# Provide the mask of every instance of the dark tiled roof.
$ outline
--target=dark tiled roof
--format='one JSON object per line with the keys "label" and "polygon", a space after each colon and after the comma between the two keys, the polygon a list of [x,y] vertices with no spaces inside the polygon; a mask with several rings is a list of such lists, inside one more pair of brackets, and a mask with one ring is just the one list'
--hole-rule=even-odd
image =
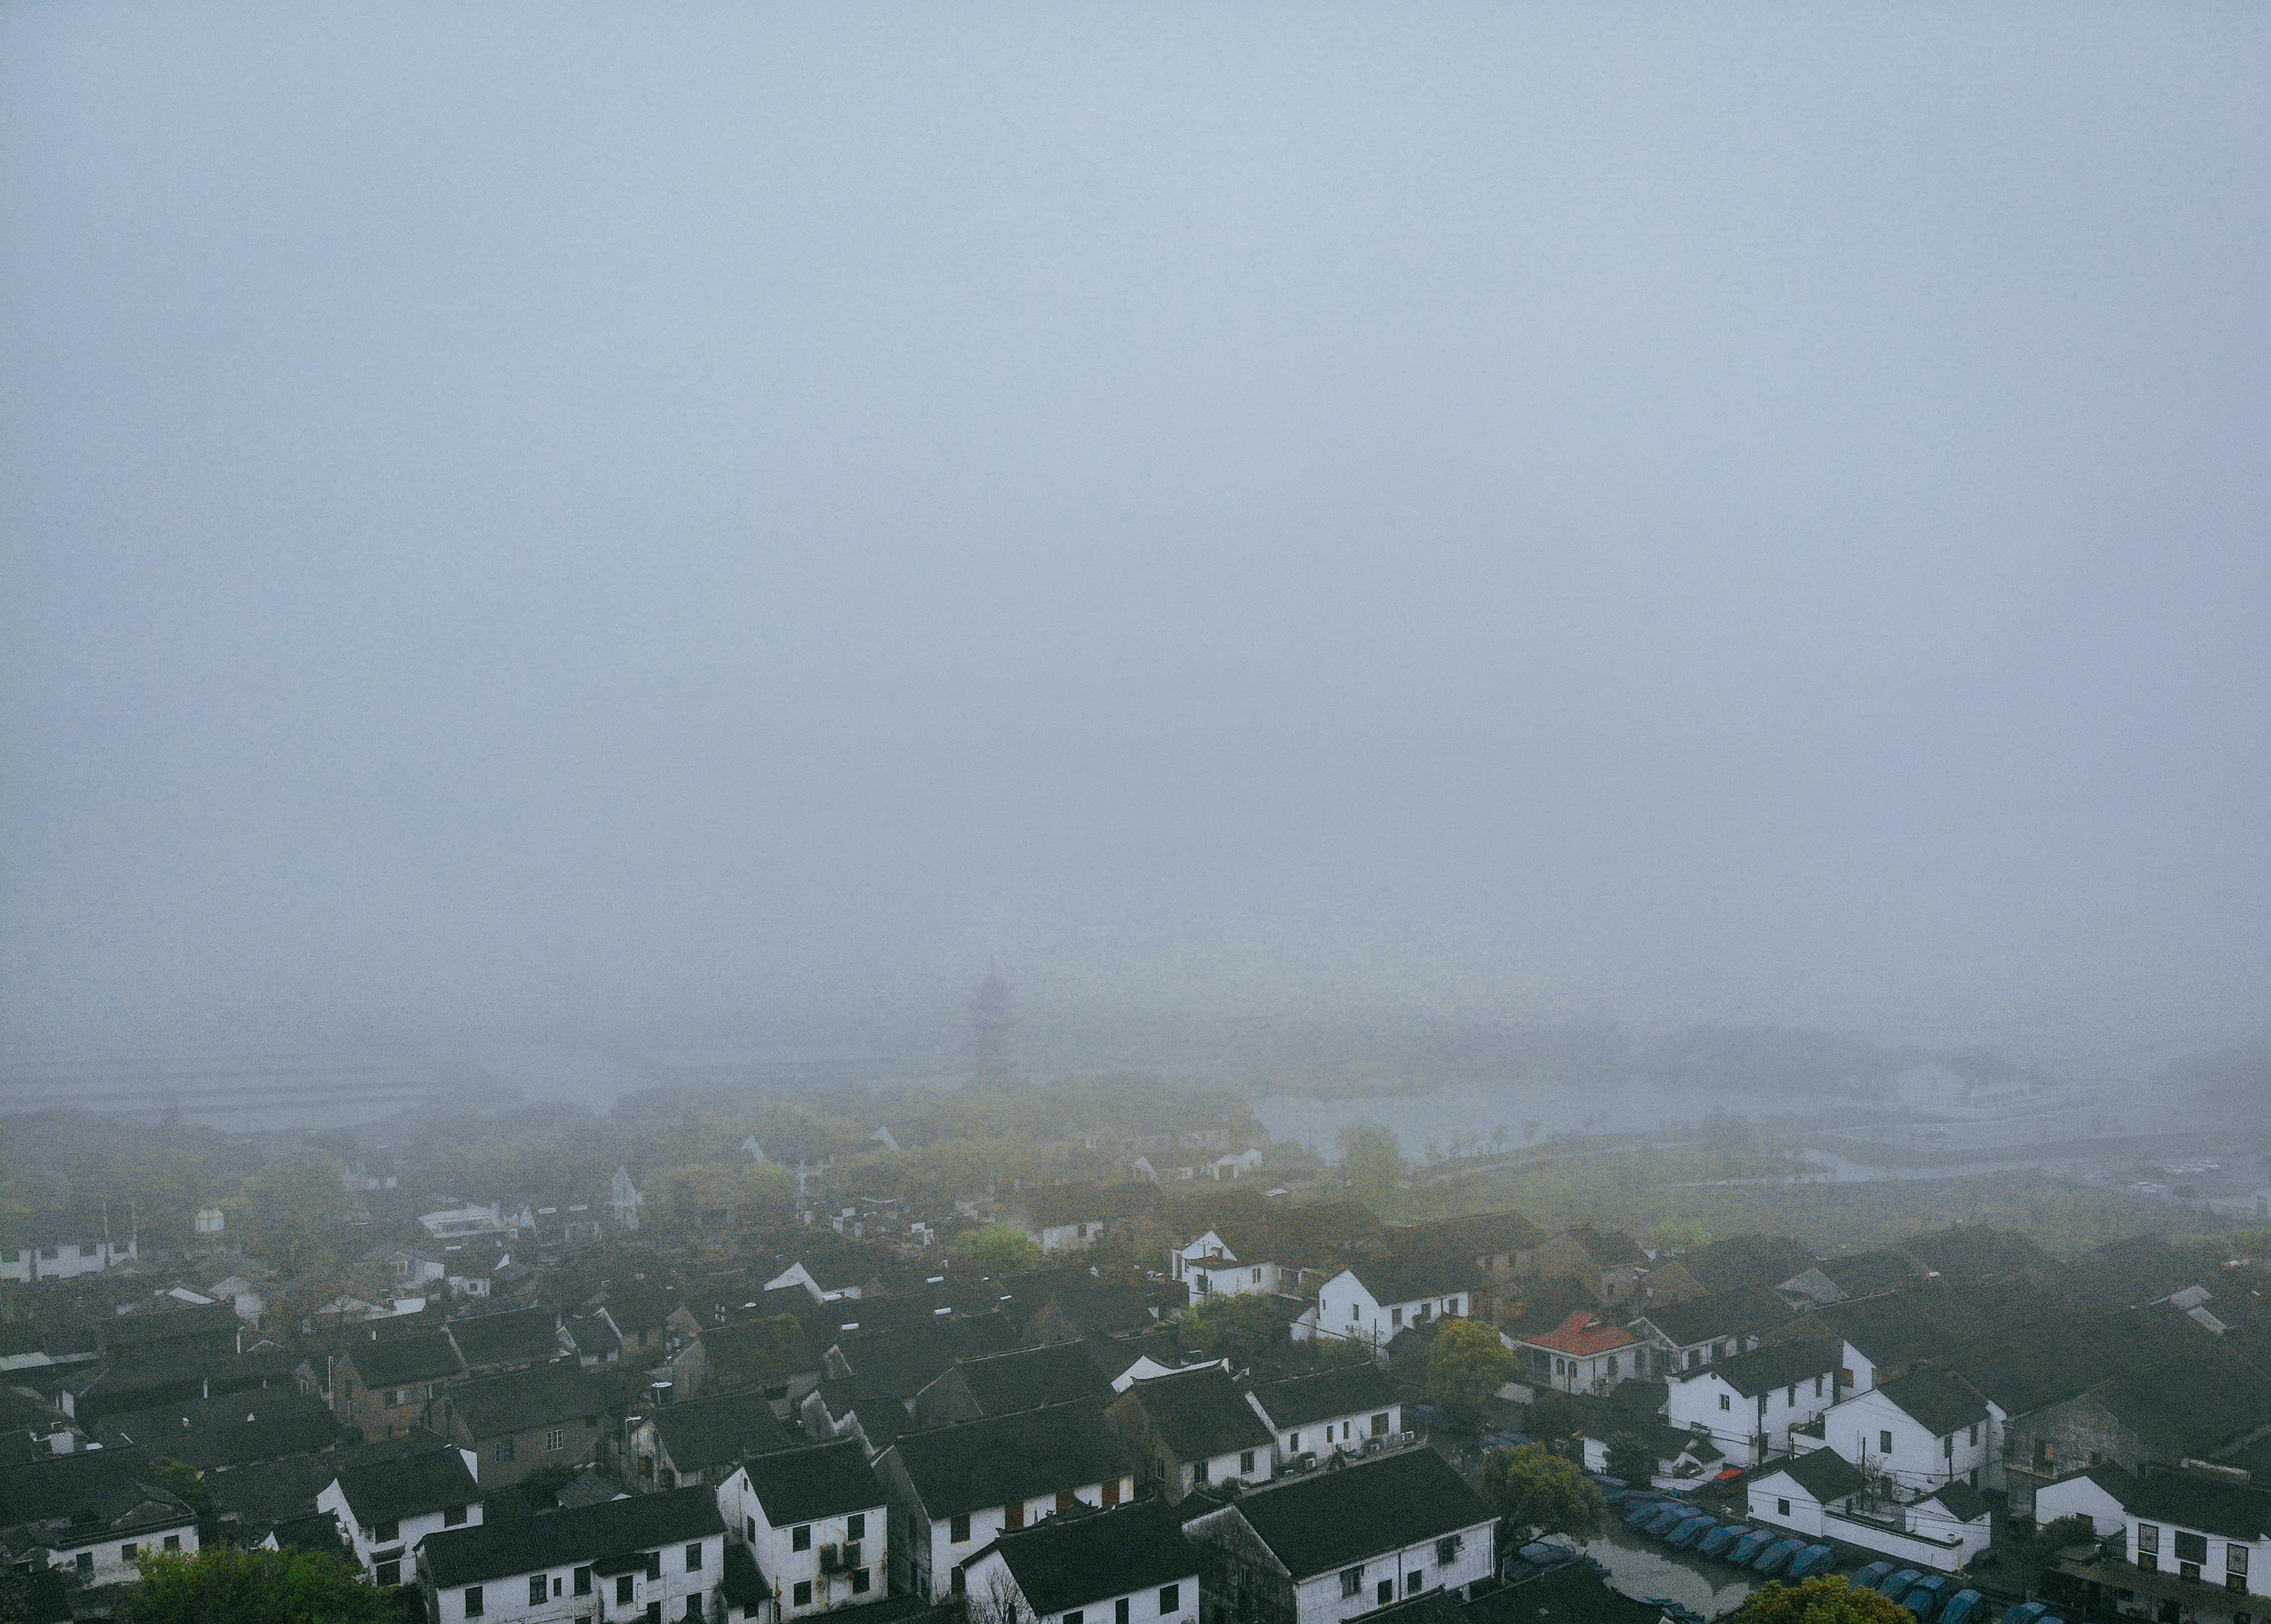
{"label": "dark tiled roof", "polygon": [[1788,1475],[1816,1500],[1828,1504],[1866,1488],[1867,1479],[1858,1468],[1825,1447],[1758,1470],[1756,1480],[1763,1480],[1779,1472]]}
{"label": "dark tiled roof", "polygon": [[514,1434],[555,1423],[598,1417],[602,1406],[599,1387],[573,1360],[562,1362],[468,1382],[450,1390],[447,1398],[474,1438],[488,1438]]}
{"label": "dark tiled roof", "polygon": [[1426,1447],[1385,1455],[1358,1465],[1281,1481],[1247,1493],[1231,1503],[1296,1580],[1345,1568],[1378,1554],[1492,1522],[1493,1512],[1442,1456]]}
{"label": "dark tiled roof", "polygon": [[1687,1301],[1651,1304],[1643,1317],[1677,1347],[1694,1346],[1726,1338],[1763,1333],[1791,1319],[1793,1312],[1768,1288],[1750,1285]]}
{"label": "dark tiled roof", "polygon": [[414,1335],[379,1339],[352,1346],[343,1353],[368,1389],[387,1389],[454,1376],[461,1373],[462,1362],[447,1331],[436,1331]]}
{"label": "dark tiled roof", "polygon": [[771,1589],[747,1546],[737,1541],[728,1541],[725,1550],[722,1594],[728,1604],[740,1609],[746,1617],[755,1618],[772,1599]]}
{"label": "dark tiled roof", "polygon": [[1385,1239],[1391,1250],[1434,1251],[1475,1259],[1517,1252],[1535,1246],[1544,1236],[1537,1226],[1517,1212],[1501,1210],[1394,1226],[1388,1230]]}
{"label": "dark tiled roof", "polygon": [[1082,1402],[904,1435],[893,1445],[928,1515],[934,1519],[991,1508],[1053,1492],[1066,1492],[1128,1474],[1134,1470],[1127,1448],[1106,1428],[1098,1405]]}
{"label": "dark tiled roof", "polygon": [[145,1450],[130,1449],[80,1450],[33,1463],[0,1468],[0,1529],[36,1523],[56,1522],[71,1525],[71,1537],[82,1542],[103,1530],[118,1535],[145,1527],[173,1526],[194,1522],[194,1514],[181,1500],[155,1484],[155,1462]]}
{"label": "dark tiled roof", "polygon": [[1724,1359],[1675,1375],[1673,1381],[1688,1380],[1709,1374],[1720,1377],[1745,1397],[1753,1397],[1837,1370],[1840,1350],[1828,1343],[1809,1339],[1765,1346],[1753,1353]]}
{"label": "dark tiled roof", "polygon": [[957,1361],[947,1377],[957,1381],[983,1414],[994,1415],[1085,1398],[1109,1399],[1112,1385],[1083,1344],[1067,1342]]}
{"label": "dark tiled roof", "polygon": [[467,1505],[481,1496],[460,1455],[454,1450],[443,1450],[392,1461],[353,1467],[339,1473],[337,1481],[358,1522],[367,1526],[443,1509]]}
{"label": "dark tiled roof", "polygon": [[1414,1255],[1380,1259],[1359,1259],[1349,1265],[1358,1280],[1379,1304],[1387,1305],[1471,1293],[1478,1272],[1472,1258],[1451,1255]]}
{"label": "dark tiled roof", "polygon": [[755,1456],[742,1465],[768,1522],[776,1528],[877,1508],[887,1499],[882,1485],[857,1441],[848,1440]]}
{"label": "dark tiled roof", "polygon": [[739,1462],[745,1455],[786,1447],[791,1442],[762,1392],[751,1390],[662,1405],[652,1417],[656,1434],[675,1469],[690,1473]]}
{"label": "dark tiled roof", "polygon": [[1590,1226],[1571,1226],[1561,1233],[1578,1245],[1596,1262],[1605,1266],[1643,1266],[1649,1260],[1646,1252],[1621,1231],[1600,1231]]}
{"label": "dark tiled roof", "polygon": [[1849,1297],[1862,1297],[1893,1291],[1924,1277],[1925,1267],[1902,1252],[1891,1248],[1831,1257],[1816,1265],[1820,1272]]}
{"label": "dark tiled roof", "polygon": [[1929,1369],[1895,1379],[1877,1390],[1937,1438],[1986,1419],[1985,1405],[1973,1389],[1950,1372]]}
{"label": "dark tiled roof", "polygon": [[1989,1504],[1976,1489],[1958,1479],[1932,1492],[1929,1498],[1934,1500],[1959,1522],[1968,1524],[1989,1513]]}
{"label": "dark tiled roof", "polygon": [[1368,1361],[1254,1385],[1251,1390],[1274,1425],[1280,1428],[1298,1427],[1340,1417],[1385,1410],[1398,1399],[1395,1390],[1377,1366]]}
{"label": "dark tiled roof", "polygon": [[544,1513],[429,1534],[421,1546],[421,1558],[438,1588],[457,1586],[555,1568],[565,1568],[690,1541],[725,1531],[711,1488],[696,1487]]}
{"label": "dark tiled roof", "polygon": [[[1035,1615],[1045,1616],[1172,1583],[1192,1583],[1194,1602],[1199,1566],[1197,1553],[1183,1534],[1180,1519],[1164,1503],[1154,1501],[1106,1510],[1055,1515],[1028,1529],[1002,1535],[988,1549],[999,1553]],[[1150,1603],[1145,1597],[1138,1607],[1148,1612]]]}
{"label": "dark tiled roof", "polygon": [[2123,1374],[2106,1384],[2096,1395],[2106,1409],[2137,1433],[2153,1452],[2169,1458],[2210,1455],[2219,1446],[2247,1437],[2271,1424],[2271,1382],[2240,1355],[2216,1345],[2193,1357],[2175,1359],[2141,1372]]}
{"label": "dark tiled roof", "polygon": [[1028,1221],[1035,1227],[1045,1227],[1155,1211],[1162,1203],[1158,1186],[1148,1182],[1130,1180],[1121,1183],[1059,1185],[1039,1190],[1024,1198],[1022,1204]]}
{"label": "dark tiled roof", "polygon": [[1815,1259],[1810,1250],[1788,1237],[1761,1235],[1730,1236],[1680,1256],[1678,1263],[1709,1293],[1723,1292],[1746,1286],[1774,1287],[1813,1265]]}
{"label": "dark tiled roof", "polygon": [[468,1368],[540,1362],[557,1357],[560,1350],[554,1317],[547,1310],[532,1309],[450,1320],[445,1327]]}
{"label": "dark tiled roof", "polygon": [[871,1390],[908,1399],[959,1359],[1006,1351],[1018,1345],[1017,1332],[1009,1317],[996,1313],[965,1316],[940,1316],[928,1322],[882,1331],[848,1332],[835,1346],[854,1376]]}
{"label": "dark tiled roof", "polygon": [[1210,1367],[1137,1381],[1114,1404],[1114,1408],[1128,1405],[1142,1409],[1153,1434],[1178,1460],[1188,1462],[1247,1450],[1269,1448],[1273,1436],[1221,1366]]}
{"label": "dark tiled roof", "polygon": [[[1531,1579],[1493,1591],[1455,1612],[1459,1624],[1660,1624],[1664,1616],[1663,1606],[1630,1598],[1615,1590],[1582,1562],[1567,1564]],[[1372,1616],[1386,1621],[1392,1615],[1382,1612]]]}
{"label": "dark tiled roof", "polygon": [[327,1450],[339,1441],[342,1428],[323,1400],[291,1388],[253,1391],[211,1399],[196,1399],[105,1418],[95,1429],[98,1439],[111,1448],[124,1443],[146,1445],[160,1457],[179,1459],[201,1471],[235,1467],[284,1456]]}
{"label": "dark tiled roof", "polygon": [[2271,1533],[2271,1491],[2176,1470],[2147,1469],[2124,1509],[2141,1519],[2181,1526],[2231,1539],[2258,1540]]}

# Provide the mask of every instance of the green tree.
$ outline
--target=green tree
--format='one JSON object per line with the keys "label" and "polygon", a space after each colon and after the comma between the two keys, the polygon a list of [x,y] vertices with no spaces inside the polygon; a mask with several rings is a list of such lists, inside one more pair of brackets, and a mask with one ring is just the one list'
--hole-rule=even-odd
{"label": "green tree", "polygon": [[1606,1467],[1610,1474],[1625,1479],[1629,1483],[1644,1487],[1651,1482],[1656,1469],[1651,1449],[1644,1439],[1633,1432],[1618,1433],[1611,1438],[1607,1450]]}
{"label": "green tree", "polygon": [[1284,1344],[1289,1339],[1287,1323],[1278,1305],[1264,1293],[1217,1295],[1185,1310],[1177,1323],[1176,1335],[1179,1345],[1187,1352],[1225,1353],[1234,1351],[1249,1355],[1263,1347]]}
{"label": "green tree", "polygon": [[337,1161],[318,1153],[306,1152],[273,1160],[246,1181],[230,1214],[230,1230],[249,1253],[263,1259],[287,1278],[338,1260],[345,1242],[345,1225],[353,1208]]}
{"label": "green tree", "polygon": [[1854,1588],[1842,1575],[1811,1578],[1795,1584],[1771,1581],[1754,1592],[1731,1617],[1739,1624],[1913,1624],[1913,1617],[1897,1604],[1872,1591]]}
{"label": "green tree", "polygon": [[347,1559],[312,1552],[255,1550],[219,1545],[193,1554],[155,1553],[140,1559],[143,1583],[128,1593],[116,1615],[123,1624],[397,1624],[398,1593],[366,1583]]}
{"label": "green tree", "polygon": [[1343,1154],[1341,1169],[1359,1199],[1377,1203],[1393,1191],[1404,1173],[1404,1162],[1396,1140],[1389,1129],[1375,1123],[1359,1123],[1342,1128],[1337,1139]]}
{"label": "green tree", "polygon": [[212,1524],[211,1493],[194,1467],[178,1459],[166,1459],[158,1463],[154,1473],[159,1486],[173,1494],[189,1506],[197,1516],[201,1538]]}
{"label": "green tree", "polygon": [[1480,1321],[1460,1318],[1444,1322],[1429,1346],[1424,1386],[1428,1398],[1456,1418],[1471,1424],[1478,1419],[1483,1404],[1505,1384],[1519,1378],[1521,1361],[1504,1345],[1495,1329]]}
{"label": "green tree", "polygon": [[2094,1522],[2088,1516],[2076,1513],[2057,1518],[2040,1528],[2024,1542],[2022,1552],[2023,1563],[2030,1575],[2037,1578],[2052,1566],[2059,1554],[2070,1546],[2096,1544],[2097,1537]]}
{"label": "green tree", "polygon": [[1036,1268],[1043,1259],[1040,1249],[1020,1227],[1004,1223],[992,1223],[969,1232],[956,1244],[955,1254],[959,1261],[987,1274],[1003,1275]]}
{"label": "green tree", "polygon": [[1583,1423],[1581,1409],[1569,1396],[1552,1388],[1538,1388],[1527,1412],[1528,1430],[1533,1437],[1554,1445],[1561,1444],[1579,1432]]}
{"label": "green tree", "polygon": [[1572,1463],[1553,1455],[1537,1444],[1493,1450],[1483,1460],[1481,1488],[1486,1501],[1508,1522],[1589,1539],[1599,1531],[1607,1507],[1600,1490]]}

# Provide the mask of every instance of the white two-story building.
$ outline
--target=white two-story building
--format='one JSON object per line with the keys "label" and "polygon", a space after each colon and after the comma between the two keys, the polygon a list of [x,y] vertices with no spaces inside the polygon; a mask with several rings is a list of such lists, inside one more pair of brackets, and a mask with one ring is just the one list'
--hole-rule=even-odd
{"label": "white two-story building", "polygon": [[964,1591],[977,1618],[1032,1620],[1034,1624],[1098,1624],[1125,1619],[1130,1624],[1195,1624],[1200,1613],[1197,1546],[1184,1536],[1179,1518],[1161,1502],[1152,1501],[1106,1511],[1058,1516],[1019,1531],[1003,1534],[964,1564]]}
{"label": "white two-story building", "polygon": [[1475,1268],[1455,1258],[1402,1258],[1367,1262],[1343,1269],[1321,1287],[1316,1305],[1293,1324],[1291,1333],[1297,1339],[1321,1338],[1362,1342],[1381,1351],[1404,1329],[1471,1312]]}
{"label": "white two-story building", "polygon": [[344,1471],[316,1494],[316,1508],[332,1514],[348,1538],[357,1559],[381,1585],[398,1585],[406,1576],[406,1561],[427,1536],[445,1529],[480,1525],[484,1508],[465,1450],[438,1449],[403,1458],[375,1462]]}
{"label": "white two-story building", "polygon": [[1708,1434],[1729,1464],[1747,1469],[1769,1457],[1792,1452],[1791,1427],[1810,1425],[1838,1401],[1836,1350],[1829,1345],[1806,1340],[1778,1345],[1676,1373],[1669,1378],[1665,1417],[1674,1428]]}
{"label": "white two-story building", "polygon": [[1927,1369],[1895,1378],[1834,1404],[1821,1417],[1824,1442],[1873,1480],[1882,1479],[1911,1495],[1957,1480],[1977,1489],[1996,1444],[1988,1408],[1976,1390],[1950,1372]]}
{"label": "white two-story building", "polygon": [[428,1534],[414,1554],[419,1580],[432,1624],[584,1624],[595,1620],[708,1620],[725,1578],[725,1528],[713,1490],[698,1487],[500,1520]]}
{"label": "white two-story building", "polygon": [[850,1440],[750,1456],[718,1487],[718,1504],[728,1527],[746,1545],[774,1597],[779,1620],[882,1598],[888,1590],[888,1497],[860,1442]]}

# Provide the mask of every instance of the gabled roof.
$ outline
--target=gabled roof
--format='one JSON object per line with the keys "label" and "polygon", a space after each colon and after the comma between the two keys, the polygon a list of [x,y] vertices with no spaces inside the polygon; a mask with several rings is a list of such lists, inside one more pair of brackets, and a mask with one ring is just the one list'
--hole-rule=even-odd
{"label": "gabled roof", "polygon": [[336,1480],[359,1524],[369,1526],[438,1509],[465,1506],[481,1496],[458,1451],[447,1448],[396,1460],[354,1466],[339,1473]]}
{"label": "gabled roof", "polygon": [[1433,1448],[1422,1447],[1371,1458],[1359,1464],[1275,1482],[1244,1494],[1230,1503],[1296,1582],[1319,1574],[1341,1569],[1374,1556],[1492,1522],[1495,1514],[1458,1472]]}
{"label": "gabled roof", "polygon": [[724,1527],[711,1488],[696,1487],[493,1522],[428,1535],[420,1548],[420,1559],[438,1588],[480,1583],[548,1569],[575,1568],[723,1533]]}
{"label": "gabled roof", "polygon": [[1526,1345],[1544,1347],[1571,1357],[1587,1357],[1634,1346],[1638,1341],[1630,1331],[1589,1311],[1582,1310],[1571,1314],[1553,1330],[1518,1339]]}
{"label": "gabled roof", "polygon": [[1761,1468],[1753,1481],[1761,1484],[1778,1473],[1787,1475],[1816,1501],[1828,1504],[1864,1490],[1868,1485],[1865,1473],[1829,1449],[1822,1448]]}
{"label": "gabled roof", "polygon": [[1066,1342],[957,1361],[938,1381],[957,1381],[983,1414],[993,1415],[1086,1398],[1110,1400],[1111,1384],[1087,1346],[1079,1342]]}
{"label": "gabled roof", "polygon": [[446,1397],[473,1437],[488,1438],[513,1434],[555,1423],[597,1417],[602,1407],[599,1388],[575,1361],[570,1361],[471,1381],[450,1389]]}
{"label": "gabled roof", "polygon": [[1682,1302],[1652,1303],[1640,1318],[1657,1330],[1673,1347],[1692,1347],[1726,1339],[1762,1333],[1791,1319],[1793,1311],[1769,1290],[1754,1284]]}
{"label": "gabled roof", "polygon": [[651,1419],[656,1435],[675,1470],[691,1473],[736,1463],[749,1454],[786,1448],[791,1442],[761,1391],[749,1390],[665,1405],[654,1412]]}
{"label": "gabled roof", "polygon": [[1955,1375],[1943,1370],[1924,1370],[1895,1379],[1873,1390],[1880,1394],[1936,1437],[1943,1436],[1987,1419],[1987,1409],[1979,1396]]}
{"label": "gabled roof", "polygon": [[2231,1539],[2255,1541],[2271,1533],[2271,1491],[2180,1470],[2147,1468],[2124,1506],[2126,1512],[2146,1521],[2178,1525]]}
{"label": "gabled roof", "polygon": [[1560,1235],[1575,1244],[1597,1264],[1605,1267],[1626,1267],[1643,1265],[1649,1261],[1646,1252],[1627,1235],[1618,1230],[1602,1231],[1590,1225],[1575,1225],[1565,1229]]}
{"label": "gabled roof", "polygon": [[1672,1380],[1684,1382],[1712,1375],[1730,1384],[1740,1395],[1750,1398],[1837,1370],[1840,1351],[1833,1345],[1806,1338],[1762,1347],[1753,1353],[1723,1359],[1672,1375]]}
{"label": "gabled roof", "polygon": [[[1875,1295],[1897,1289],[1924,1278],[1926,1272],[1923,1264],[1896,1249],[1887,1248],[1828,1257],[1813,1266],[1849,1298]],[[1806,1272],[1803,1266],[1785,1279]]]}
{"label": "gabled roof", "polygon": [[1403,1255],[1382,1259],[1360,1258],[1351,1261],[1347,1267],[1374,1300],[1383,1305],[1404,1303],[1471,1292],[1477,1272],[1473,1259],[1458,1255]]}
{"label": "gabled roof", "polygon": [[1035,1616],[1043,1617],[1166,1584],[1196,1581],[1199,1569],[1198,1553],[1184,1535],[1179,1517],[1161,1502],[1150,1501],[1112,1509],[1058,1514],[1022,1531],[1004,1533],[978,1555],[1000,1554]]}
{"label": "gabled roof", "polygon": [[533,1363],[556,1358],[561,1351],[553,1315],[538,1308],[458,1318],[447,1323],[445,1328],[468,1369],[516,1363]]}
{"label": "gabled roof", "polygon": [[390,1389],[458,1376],[463,1368],[456,1346],[444,1330],[409,1335],[379,1338],[350,1346],[340,1356],[350,1362],[368,1389]]}
{"label": "gabled roof", "polygon": [[1134,1468],[1128,1448],[1106,1428],[1098,1405],[1078,1402],[904,1435],[891,1445],[930,1516],[934,1520],[1054,1492],[1066,1492],[1129,1474]]}
{"label": "gabled roof", "polygon": [[1471,1262],[1483,1257],[1518,1252],[1534,1247],[1543,1237],[1543,1232],[1521,1214],[1511,1210],[1473,1213],[1391,1226],[1383,1237],[1390,1250],[1398,1252],[1431,1252],[1463,1256]]}
{"label": "gabled roof", "polygon": [[1932,1491],[1926,1498],[1936,1502],[1959,1523],[1969,1524],[1989,1513],[1991,1508],[1979,1492],[1961,1479],[1955,1479]]}
{"label": "gabled roof", "polygon": [[38,1524],[62,1525],[76,1543],[149,1527],[168,1527],[194,1523],[194,1513],[183,1502],[155,1483],[155,1462],[145,1450],[129,1449],[77,1451],[26,1464],[0,1467],[0,1529]]}
{"label": "gabled roof", "polygon": [[857,1440],[849,1440],[780,1450],[750,1457],[741,1465],[769,1523],[777,1528],[879,1508],[887,1498],[883,1486]]}
{"label": "gabled roof", "polygon": [[1723,1292],[1746,1286],[1774,1287],[1814,1264],[1812,1250],[1789,1237],[1748,1235],[1726,1237],[1680,1256],[1678,1261],[1707,1293]]}
{"label": "gabled roof", "polygon": [[961,1316],[939,1316],[930,1321],[874,1331],[861,1331],[847,1333],[837,1340],[836,1349],[853,1375],[872,1390],[908,1399],[959,1359],[1009,1350],[1019,1344],[1016,1330],[1008,1316],[997,1313]]}
{"label": "gabled roof", "polygon": [[2095,1392],[2104,1408],[2136,1433],[2154,1453],[2170,1459],[2209,1455],[2220,1446],[2248,1437],[2271,1423],[2271,1382],[2245,1360],[2218,1344],[2195,1357],[2172,1360],[2146,1370],[2121,1375]]}
{"label": "gabled roof", "polygon": [[1141,1409],[1153,1435],[1179,1461],[1188,1462],[1252,1449],[1268,1449],[1274,1442],[1271,1433],[1244,1398],[1225,1368],[1217,1365],[1136,1381],[1114,1402],[1114,1410],[1125,1405]]}
{"label": "gabled roof", "polygon": [[1029,1222],[1040,1228],[1154,1211],[1162,1205],[1158,1186],[1147,1181],[1128,1180],[1112,1183],[1074,1183],[1046,1187],[1025,1195],[1019,1202]]}
{"label": "gabled roof", "polygon": [[242,1392],[209,1399],[191,1399],[130,1413],[107,1415],[93,1430],[106,1447],[124,1443],[145,1445],[160,1457],[178,1459],[201,1471],[235,1467],[282,1456],[327,1450],[340,1441],[341,1426],[323,1400],[291,1387]]}
{"label": "gabled roof", "polygon": [[1254,1385],[1249,1390],[1276,1427],[1290,1429],[1341,1417],[1381,1411],[1400,1401],[1386,1374],[1368,1361]]}

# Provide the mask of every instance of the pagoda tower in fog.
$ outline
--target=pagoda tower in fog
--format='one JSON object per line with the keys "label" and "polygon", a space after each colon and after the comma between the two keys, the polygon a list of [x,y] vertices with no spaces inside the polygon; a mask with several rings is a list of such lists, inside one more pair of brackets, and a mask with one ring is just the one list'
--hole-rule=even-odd
{"label": "pagoda tower in fog", "polygon": [[996,969],[990,968],[986,977],[976,986],[969,1001],[970,1042],[969,1082],[972,1088],[1001,1088],[1022,1080],[1014,1068],[1014,1038],[1016,1021],[1013,989]]}

